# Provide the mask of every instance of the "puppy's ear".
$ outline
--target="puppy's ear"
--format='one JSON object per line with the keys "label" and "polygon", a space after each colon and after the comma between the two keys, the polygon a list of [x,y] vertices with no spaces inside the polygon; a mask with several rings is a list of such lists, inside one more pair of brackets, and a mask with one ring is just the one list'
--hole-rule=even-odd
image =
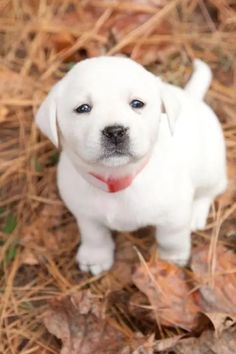
{"label": "puppy's ear", "polygon": [[173,92],[172,87],[167,84],[163,83],[161,87],[161,93],[162,109],[162,113],[166,114],[170,131],[170,132],[173,136],[174,132],[175,124],[179,114],[180,114],[181,106],[179,101],[175,94]]}
{"label": "puppy's ear", "polygon": [[57,125],[56,103],[56,99],[57,85],[51,89],[51,90],[42,103],[38,110],[36,114],[36,123],[44,135],[46,135],[57,148],[59,144]]}

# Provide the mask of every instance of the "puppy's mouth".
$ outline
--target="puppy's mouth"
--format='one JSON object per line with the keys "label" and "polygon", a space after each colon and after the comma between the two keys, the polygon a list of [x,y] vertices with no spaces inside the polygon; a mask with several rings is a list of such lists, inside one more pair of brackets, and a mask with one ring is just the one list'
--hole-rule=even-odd
{"label": "puppy's mouth", "polygon": [[112,149],[108,149],[104,150],[104,151],[100,157],[99,160],[103,165],[108,166],[119,166],[128,164],[129,162],[134,160],[134,157],[132,153],[126,149],[123,149],[116,148]]}

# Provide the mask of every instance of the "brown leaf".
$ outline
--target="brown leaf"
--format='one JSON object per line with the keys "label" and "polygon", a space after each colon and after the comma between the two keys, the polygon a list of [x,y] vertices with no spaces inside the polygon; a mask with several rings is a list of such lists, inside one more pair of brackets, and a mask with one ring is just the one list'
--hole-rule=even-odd
{"label": "brown leaf", "polygon": [[146,337],[142,334],[139,332],[138,331],[132,338],[132,339],[131,343],[123,349],[119,354],[153,354],[153,349],[155,342],[155,334],[150,335]]}
{"label": "brown leaf", "polygon": [[236,331],[235,327],[224,331],[220,337],[215,336],[214,331],[206,331],[198,338],[192,338],[184,339],[173,348],[172,349],[175,354],[184,354],[188,353],[195,354],[235,354],[236,342]]}
{"label": "brown leaf", "polygon": [[[53,21],[53,25],[57,28],[62,29],[57,33],[51,34],[50,39],[51,42],[55,48],[56,52],[60,52],[71,48],[76,42],[80,37],[81,33],[85,33],[94,30],[94,25],[98,20],[102,13],[101,9],[99,9],[84,5],[84,9],[81,5],[80,11],[76,11],[65,13],[63,16],[54,18]],[[103,49],[98,41],[86,40],[88,41],[84,41],[83,45],[76,50],[70,55],[67,56],[64,60],[65,62],[76,61],[89,57],[101,55]],[[106,31],[106,36],[109,33]],[[74,31],[70,30],[74,28]]]}
{"label": "brown leaf", "polygon": [[32,250],[28,248],[24,248],[21,253],[21,264],[28,265],[38,265],[39,263],[38,259],[37,258]]}
{"label": "brown leaf", "polygon": [[[113,35],[117,41],[124,37],[128,34],[133,30],[137,28],[150,19],[155,13],[157,11],[164,7],[167,3],[167,0],[159,1],[148,0],[142,1],[130,1],[130,8],[125,9],[121,6],[119,11],[117,6],[117,11],[114,11],[113,14],[107,22],[105,27],[108,31],[112,31]],[[163,20],[163,23],[161,23],[155,28],[156,32],[160,34],[169,32],[170,26],[167,20],[165,24]],[[151,6],[149,7],[153,9],[153,13],[145,12],[140,7],[140,11],[132,11],[132,5],[134,5],[134,9],[139,3],[146,7]],[[169,26],[164,26],[167,22]]]}
{"label": "brown leaf", "polygon": [[145,265],[143,264],[139,266],[133,275],[133,282],[140,290],[146,294],[151,304],[156,317],[160,324],[168,326],[178,326],[187,330],[190,330],[196,326],[198,322],[198,314],[200,309],[197,303],[197,293],[190,292],[192,288],[189,284],[190,279],[185,270],[174,265],[160,260],[158,260],[153,264],[149,263]]}
{"label": "brown leaf", "polygon": [[68,48],[74,44],[75,40],[71,34],[69,33],[56,33],[51,36],[51,39],[54,43],[56,51],[59,52],[63,50]]}
{"label": "brown leaf", "polygon": [[154,349],[159,352],[170,349],[180,341],[185,335],[186,334],[179,334],[181,335],[176,335],[172,337],[166,338],[161,339],[156,341],[155,344]]}
{"label": "brown leaf", "polygon": [[109,279],[109,287],[111,287],[113,291],[119,290],[132,283],[132,272],[134,264],[138,259],[132,243],[127,234],[117,235],[116,240],[116,260],[114,265],[111,271],[106,279],[102,280],[102,283],[105,283]]}
{"label": "brown leaf", "polygon": [[125,339],[124,335],[112,326],[107,317],[105,319],[103,315],[103,309],[100,302],[88,289],[75,295],[62,297],[54,299],[50,304],[50,308],[44,318],[44,323],[49,331],[62,341],[62,347],[61,354],[94,354],[98,353],[109,354],[117,354],[124,347]]}
{"label": "brown leaf", "polygon": [[236,194],[236,162],[235,158],[231,158],[229,159],[228,160],[227,168],[228,178],[228,184],[226,192],[221,196],[219,198],[220,201],[222,206],[228,206],[232,205],[233,202],[235,202]]}
{"label": "brown leaf", "polygon": [[236,256],[234,252],[220,245],[218,245],[216,249],[215,258],[215,266],[214,271],[211,275],[208,258],[209,251],[207,247],[200,247],[193,252],[191,267],[194,273],[195,278],[199,285],[199,293],[200,291],[199,303],[203,312],[216,312],[230,314],[236,314]]}
{"label": "brown leaf", "polygon": [[[221,332],[226,328],[233,324],[236,316],[236,258],[235,253],[219,245],[216,251],[216,265],[214,275],[209,274],[208,247],[204,247],[193,249],[192,264],[193,274],[172,264],[158,260],[140,265],[133,275],[133,282],[147,297],[152,307],[152,309],[158,323],[168,326],[178,326],[187,330],[190,330],[197,326],[199,319],[199,314],[204,313],[211,321],[217,333]],[[143,299],[137,299],[139,303],[133,303],[135,313],[147,313],[147,306],[142,305]],[[144,319],[151,320],[152,316],[146,314]]]}
{"label": "brown leaf", "polygon": [[230,327],[234,324],[236,323],[236,316],[230,316],[224,313],[205,313],[205,314],[210,320],[214,327],[215,331],[217,335],[221,334],[224,330]]}
{"label": "brown leaf", "polygon": [[153,354],[153,350],[154,344],[155,335],[154,334],[148,337],[141,345],[137,346],[135,350],[131,352],[133,353],[131,354],[138,354],[142,353],[147,354]]}

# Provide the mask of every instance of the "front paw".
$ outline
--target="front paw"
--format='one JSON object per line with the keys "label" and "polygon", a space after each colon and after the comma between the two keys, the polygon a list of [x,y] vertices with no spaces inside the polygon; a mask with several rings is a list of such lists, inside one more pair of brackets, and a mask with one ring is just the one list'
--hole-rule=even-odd
{"label": "front paw", "polygon": [[93,275],[97,275],[104,271],[105,271],[109,270],[112,266],[114,261],[114,246],[113,244],[104,246],[105,247],[93,247],[83,244],[79,247],[76,257],[79,267],[82,271],[90,271]]}

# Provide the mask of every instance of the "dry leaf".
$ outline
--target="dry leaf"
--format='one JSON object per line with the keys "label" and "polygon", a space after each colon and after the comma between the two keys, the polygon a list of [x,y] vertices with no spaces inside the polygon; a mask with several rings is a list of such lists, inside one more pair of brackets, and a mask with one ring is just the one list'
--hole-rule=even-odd
{"label": "dry leaf", "polygon": [[[45,220],[43,218],[39,217],[38,219],[34,221],[34,223],[25,226],[22,230],[20,242],[22,246],[34,249],[38,246],[53,251],[57,250],[59,247],[57,239],[54,234],[53,232],[48,231],[49,227],[49,223]],[[45,225],[44,229],[43,227],[42,229],[42,220],[44,221],[43,225]]]}
{"label": "dry leaf", "polygon": [[220,201],[222,206],[231,206],[234,201],[235,203],[236,193],[236,162],[235,158],[230,158],[229,157],[227,166],[228,180],[228,184],[226,192],[221,196],[219,198]]}
{"label": "dry leaf", "polygon": [[144,335],[139,332],[133,336],[131,342],[130,340],[129,346],[127,346],[118,354],[153,354],[153,349],[155,342],[155,334],[150,335],[145,337]]}
{"label": "dry leaf", "polygon": [[61,354],[93,354],[97,353],[110,354],[117,354],[124,347],[125,339],[124,335],[112,326],[109,322],[107,316],[105,320],[102,311],[102,305],[96,297],[92,295],[88,289],[75,295],[54,299],[50,304],[50,308],[44,318],[45,325],[49,331],[62,341],[62,347]]}
{"label": "dry leaf", "polygon": [[74,44],[75,40],[73,36],[69,33],[65,33],[67,32],[63,33],[57,33],[52,35],[51,38],[51,39],[54,43],[56,51],[59,52],[70,47]]}
{"label": "dry leaf", "polygon": [[213,331],[206,331],[198,338],[190,338],[181,340],[181,342],[176,345],[172,350],[175,354],[184,354],[188,353],[195,354],[235,354],[236,350],[236,328],[230,328],[222,333],[221,337],[216,337]]}
{"label": "dry leaf", "polygon": [[217,336],[218,335],[221,334],[224,330],[230,327],[234,324],[236,323],[236,316],[229,316],[228,314],[222,313],[205,313],[205,314],[210,320],[213,325],[215,331]]}
{"label": "dry leaf", "polygon": [[135,262],[137,262],[138,259],[132,243],[127,236],[128,235],[122,234],[124,235],[118,235],[115,237],[116,243],[116,258],[115,263],[112,269],[107,278],[102,280],[102,283],[104,283],[109,279],[109,286],[113,291],[117,291],[123,288],[132,283],[132,273]]}
{"label": "dry leaf", "polygon": [[[204,247],[198,249],[194,249],[192,259],[192,268],[194,273],[190,276],[191,273],[172,264],[158,260],[154,262],[140,265],[135,272],[133,276],[133,283],[147,296],[158,323],[168,326],[178,326],[187,330],[190,330],[197,326],[200,313],[205,313],[214,325],[216,331],[220,332],[233,323],[236,316],[236,255],[231,251],[221,246],[217,246],[216,257],[217,261],[214,276],[214,283],[209,275],[208,248]],[[139,314],[146,311],[147,306],[142,306],[138,298],[139,304],[133,303],[135,312]],[[232,321],[226,325],[226,321],[227,317],[231,317]],[[151,316],[144,316],[150,320]],[[135,310],[135,306],[139,309]]]}
{"label": "dry leaf", "polygon": [[29,248],[24,248],[21,253],[21,264],[28,265],[38,265],[39,263],[39,262],[33,251]]}
{"label": "dry leaf", "polygon": [[155,350],[159,352],[170,349],[176,345],[185,335],[186,334],[182,334],[180,335],[176,335],[172,337],[168,338],[161,339],[156,341],[154,347]]}
{"label": "dry leaf", "polygon": [[208,259],[209,249],[206,247],[200,247],[193,251],[191,267],[194,273],[194,277],[199,285],[199,294],[200,292],[199,303],[203,312],[216,312],[236,315],[236,254],[232,251],[220,245],[218,245],[216,249],[215,260],[216,262],[213,274],[211,272]]}
{"label": "dry leaf", "polygon": [[158,260],[153,264],[148,263],[147,265],[141,264],[133,274],[133,282],[141,291],[145,293],[149,300],[158,322],[163,325],[170,326],[177,326],[189,330],[195,327],[198,323],[198,314],[200,309],[197,303],[197,294],[192,292],[189,283],[190,278],[188,276],[185,270],[175,265],[159,260]]}
{"label": "dry leaf", "polygon": [[[94,25],[98,20],[102,13],[101,9],[94,8],[89,6],[85,7],[81,6],[80,11],[76,11],[65,13],[63,16],[54,18],[53,23],[56,27],[63,29],[59,32],[51,35],[50,38],[51,43],[54,45],[56,52],[60,52],[68,49],[74,45],[80,38],[80,34],[85,33],[94,30]],[[87,57],[97,56],[102,54],[104,50],[99,42],[90,39],[84,42],[81,48],[80,47],[70,55],[64,59],[65,62],[78,61]],[[104,39],[103,46],[108,34],[107,30],[105,34],[103,30]],[[72,28],[75,31],[71,31]]]}

